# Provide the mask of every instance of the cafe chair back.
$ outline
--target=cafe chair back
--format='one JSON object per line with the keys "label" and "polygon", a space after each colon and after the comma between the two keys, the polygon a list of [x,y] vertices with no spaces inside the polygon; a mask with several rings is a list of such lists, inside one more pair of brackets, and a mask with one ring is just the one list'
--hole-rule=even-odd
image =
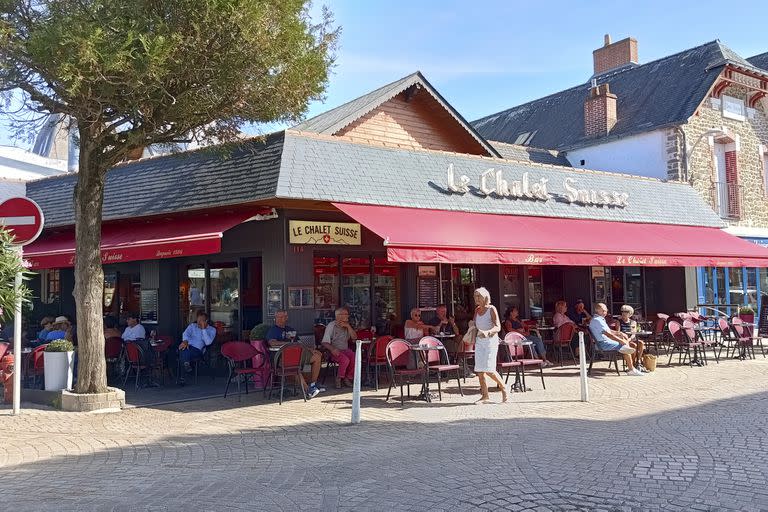
{"label": "cafe chair back", "polygon": [[[533,357],[533,346],[522,344],[528,341],[523,335],[517,332],[507,333],[504,339],[505,344],[512,360],[520,363],[523,389],[528,389],[525,385],[525,369],[528,367],[538,367],[543,387],[546,390],[543,371],[543,359]],[[529,351],[530,358],[526,358],[526,346]]]}
{"label": "cafe chair back", "polygon": [[407,385],[409,397],[410,395],[410,383],[414,381],[420,381],[424,378],[426,370],[422,367],[410,368],[414,354],[411,349],[411,345],[403,339],[395,338],[390,341],[386,347],[386,353],[387,363],[390,374],[390,380],[386,400],[387,402],[390,397],[392,387],[396,385],[400,385],[401,405],[404,405],[404,399],[403,386]]}
{"label": "cafe chair back", "polygon": [[[668,362],[669,367],[675,353],[679,353],[679,360],[678,364],[683,364],[687,358],[690,367],[692,367],[701,346],[703,345],[695,340],[695,333],[692,322],[688,321],[687,327],[684,321],[680,321],[673,317],[668,321],[667,326],[670,332],[672,343],[672,348]],[[693,355],[690,351],[693,350]]]}
{"label": "cafe chair back", "polygon": [[461,396],[463,396],[461,385],[460,365],[450,363],[447,351],[441,341],[434,337],[430,336],[426,336],[420,340],[419,345],[433,347],[437,349],[426,351],[427,371],[436,374],[438,387],[438,395],[440,402],[442,398],[441,382],[444,374],[455,371],[455,375]]}
{"label": "cafe chair back", "polygon": [[570,352],[572,360],[576,365],[576,359],[571,342],[576,331],[576,326],[573,322],[568,322],[563,324],[554,331],[552,343],[553,349],[557,350],[559,363],[561,366],[563,363],[563,351],[566,347]]}
{"label": "cafe chair back", "polygon": [[42,386],[44,371],[44,351],[48,344],[43,344],[34,348],[28,359],[28,375],[31,375],[33,379],[33,384],[36,388],[39,379]]}
{"label": "cafe chair back", "polygon": [[[608,370],[610,371],[612,365],[614,365],[617,375],[621,375],[618,365],[619,359],[620,359],[618,350],[610,350],[604,351],[599,348],[590,329],[588,327],[585,331],[585,336],[588,336],[589,342],[588,344],[590,352],[590,363],[587,372],[587,376],[591,375],[592,367],[599,356],[608,361]],[[623,358],[621,358],[623,363]]]}
{"label": "cafe chair back", "polygon": [[268,390],[270,400],[274,387],[275,378],[280,380],[280,397],[279,402],[282,406],[286,378],[293,378],[294,382],[294,392],[296,392],[296,386],[300,387],[305,403],[307,400],[306,391],[302,383],[303,379],[302,374],[304,360],[309,361],[309,351],[302,343],[287,343],[281,347],[275,356],[275,360],[270,377],[268,389],[265,387],[265,396]]}
{"label": "cafe chair back", "polygon": [[376,338],[368,353],[368,363],[369,373],[372,368],[374,376],[374,385],[377,392],[379,388],[379,372],[381,367],[387,367],[387,360],[386,347],[393,338],[392,336],[387,335]]}
{"label": "cafe chair back", "polygon": [[497,369],[500,374],[505,376],[505,383],[508,382],[511,371],[515,370],[516,380],[521,376],[520,372],[522,368],[522,363],[515,359],[516,350],[515,345],[526,338],[519,333],[513,332],[507,334],[501,342],[497,356]]}
{"label": "cafe chair back", "polygon": [[139,389],[139,378],[142,370],[148,370],[149,366],[144,363],[144,354],[142,348],[136,343],[129,341],[125,341],[125,349],[127,368],[125,374],[123,386],[125,386],[132,370],[135,374],[135,389]]}
{"label": "cafe chair back", "polygon": [[[224,397],[226,398],[230,384],[233,378],[237,377],[238,394],[242,393],[240,390],[241,380],[245,382],[245,393],[248,394],[248,377],[261,371],[247,364],[253,361],[253,358],[260,354],[259,350],[247,342],[237,341],[232,341],[222,345],[221,350],[221,354],[227,360],[228,366],[228,377],[224,393]],[[241,375],[245,377],[240,378]]]}

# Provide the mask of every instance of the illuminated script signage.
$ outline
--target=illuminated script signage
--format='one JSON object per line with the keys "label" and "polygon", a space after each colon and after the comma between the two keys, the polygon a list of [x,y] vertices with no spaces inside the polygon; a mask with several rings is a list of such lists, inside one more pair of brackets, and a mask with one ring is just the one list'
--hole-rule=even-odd
{"label": "illuminated script signage", "polygon": [[[491,197],[540,201],[546,202],[553,196],[548,189],[549,183],[548,178],[534,178],[526,171],[516,180],[509,180],[503,171],[491,168],[480,174],[477,190],[482,196]],[[562,184],[564,192],[561,197],[569,203],[584,205],[606,206],[623,208],[628,205],[629,194],[625,192],[584,188],[578,185],[576,179],[568,177],[563,179]],[[447,189],[451,192],[457,194],[464,194],[470,191],[472,180],[466,175],[457,176],[451,163],[447,170]]]}

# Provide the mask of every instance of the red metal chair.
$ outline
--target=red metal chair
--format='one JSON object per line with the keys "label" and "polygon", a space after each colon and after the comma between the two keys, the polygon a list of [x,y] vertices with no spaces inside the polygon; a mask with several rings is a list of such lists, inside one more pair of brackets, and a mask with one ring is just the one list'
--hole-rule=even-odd
{"label": "red metal chair", "polygon": [[403,339],[395,339],[390,340],[386,347],[386,354],[388,366],[390,373],[390,381],[386,401],[389,400],[392,387],[399,384],[401,393],[401,405],[404,405],[404,401],[403,386],[407,384],[408,394],[410,398],[410,383],[413,378],[417,378],[419,383],[423,381],[426,369],[422,368],[410,369],[407,367],[412,359],[411,345]]}
{"label": "red metal chair", "polygon": [[451,364],[445,346],[438,339],[431,336],[426,336],[420,340],[419,344],[432,347],[438,347],[440,350],[431,350],[426,353],[427,357],[427,371],[436,373],[439,399],[442,400],[441,395],[441,382],[443,374],[455,370],[458,386],[461,396],[464,396],[461,387],[461,376],[459,372],[461,368],[459,364]]}
{"label": "red metal chair", "polygon": [[152,368],[145,363],[144,356],[142,348],[138,344],[128,341],[124,343],[127,365],[127,369],[125,374],[123,386],[126,384],[132,370],[135,374],[135,389],[139,389],[139,378],[142,370],[149,370]]}
{"label": "red metal chair", "polygon": [[404,329],[404,325],[402,324],[394,324],[392,327],[392,336],[396,339],[403,339],[405,330]]}
{"label": "red metal chair", "polygon": [[[497,357],[497,369],[500,375],[505,375],[505,383],[508,383],[510,373],[514,368],[515,374],[515,383],[524,382],[524,377],[521,381],[522,362],[515,360],[513,356],[514,352],[510,345],[514,343],[516,338],[510,337],[508,341],[506,336],[500,345]],[[520,334],[518,333],[509,333],[507,336],[510,334]],[[524,383],[521,389],[525,389]]]}
{"label": "red metal chair", "polygon": [[48,344],[43,344],[33,349],[28,359],[28,366],[29,364],[28,375],[32,375],[33,381],[33,386],[36,386],[38,377],[44,378],[44,351]]}
{"label": "red metal chair", "polygon": [[[527,340],[523,335],[517,332],[511,332],[505,336],[504,341],[511,356],[514,361],[520,362],[522,366],[521,370],[523,389],[526,389],[525,384],[525,369],[528,367],[538,367],[540,371],[540,376],[544,390],[546,389],[543,371],[543,360],[538,358],[533,357],[533,350],[532,345],[523,345]],[[526,346],[529,350],[531,358],[526,358],[525,353]]]}
{"label": "red metal chair", "polygon": [[269,381],[269,386],[264,390],[265,396],[268,390],[270,400],[274,386],[274,378],[280,378],[280,396],[279,403],[282,404],[283,400],[286,378],[294,377],[294,392],[297,384],[298,384],[302,391],[302,395],[306,403],[307,400],[306,391],[301,383],[303,379],[302,372],[303,366],[302,361],[305,351],[309,351],[300,343],[287,343],[280,348],[275,357],[275,362],[273,366]]}
{"label": "red metal chair", "polygon": [[[247,342],[234,341],[223,344],[221,348],[221,353],[228,363],[229,372],[224,394],[224,398],[226,398],[230,384],[233,378],[237,375],[238,393],[240,395],[240,381],[245,380],[245,391],[248,395],[248,376],[258,373],[260,369],[247,366],[247,362],[253,360],[253,358],[260,354],[260,351]],[[241,375],[246,376],[240,380]]]}
{"label": "red metal chair", "polygon": [[5,355],[8,350],[10,346],[10,343],[4,342],[0,342],[0,360]]}
{"label": "red metal chair", "polygon": [[571,342],[576,331],[576,327],[574,323],[568,322],[563,324],[555,330],[551,344],[553,349],[557,349],[560,364],[562,367],[563,361],[563,348],[567,347],[571,354],[574,364],[576,364],[576,359]]}
{"label": "red metal chair", "polygon": [[372,345],[370,350],[369,350],[367,363],[369,371],[372,367],[374,375],[374,385],[376,390],[379,391],[379,368],[387,366],[386,348],[388,344],[394,337],[387,335],[378,337]]}
{"label": "red metal chair", "polygon": [[110,337],[105,340],[105,357],[107,364],[111,367],[113,376],[117,372],[118,365],[120,361],[123,349],[123,340],[119,337]]}

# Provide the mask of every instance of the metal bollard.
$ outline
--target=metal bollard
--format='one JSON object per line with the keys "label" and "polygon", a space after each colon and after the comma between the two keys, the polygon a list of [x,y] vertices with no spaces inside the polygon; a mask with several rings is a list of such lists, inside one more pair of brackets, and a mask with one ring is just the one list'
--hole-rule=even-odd
{"label": "metal bollard", "polygon": [[584,332],[579,332],[579,356],[580,372],[581,394],[581,402],[589,402],[589,393],[587,376],[586,355],[584,339]]}
{"label": "metal bollard", "polygon": [[357,339],[356,342],[354,375],[352,409],[352,416],[351,420],[352,424],[357,424],[361,423],[360,412],[361,375],[361,350],[362,340]]}

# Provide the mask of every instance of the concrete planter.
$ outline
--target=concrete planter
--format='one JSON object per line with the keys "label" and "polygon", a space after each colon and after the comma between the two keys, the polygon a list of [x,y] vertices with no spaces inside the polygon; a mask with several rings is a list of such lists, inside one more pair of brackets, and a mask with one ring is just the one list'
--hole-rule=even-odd
{"label": "concrete planter", "polygon": [[125,394],[123,390],[109,387],[107,393],[79,394],[63,390],[61,392],[61,400],[60,409],[64,411],[77,412],[110,411],[117,411],[125,407]]}
{"label": "concrete planter", "polygon": [[74,351],[68,352],[44,352],[44,368],[45,390],[49,391],[67,389],[71,389],[73,381],[74,359]]}

